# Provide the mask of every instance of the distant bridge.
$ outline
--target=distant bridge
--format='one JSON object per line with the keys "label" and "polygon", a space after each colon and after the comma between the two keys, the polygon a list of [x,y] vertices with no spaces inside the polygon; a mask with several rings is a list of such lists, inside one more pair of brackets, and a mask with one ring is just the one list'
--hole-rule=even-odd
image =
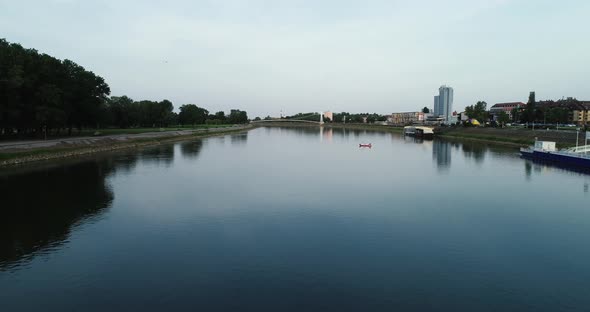
{"label": "distant bridge", "polygon": [[257,124],[273,122],[293,123],[308,123],[321,125],[324,122],[312,121],[307,120],[287,119],[272,119],[268,120],[263,120],[255,121],[251,121],[251,124]]}
{"label": "distant bridge", "polygon": [[303,119],[275,118],[267,120],[253,121],[250,123],[254,123],[275,122],[292,122],[303,123],[320,124],[318,125],[324,124],[323,115],[322,111],[316,114],[300,115],[298,115],[297,118],[302,118],[315,117],[319,119],[319,121],[318,121]]}

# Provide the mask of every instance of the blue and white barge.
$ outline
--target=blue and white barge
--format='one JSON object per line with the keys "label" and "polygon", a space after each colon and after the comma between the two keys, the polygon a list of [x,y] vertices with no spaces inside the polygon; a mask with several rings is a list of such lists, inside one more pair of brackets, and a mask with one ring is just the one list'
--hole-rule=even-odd
{"label": "blue and white barge", "polygon": [[584,167],[590,168],[590,145],[580,146],[561,150],[557,150],[555,142],[547,141],[535,141],[534,146],[527,148],[521,148],[520,152],[523,157],[533,159],[554,162],[565,165]]}

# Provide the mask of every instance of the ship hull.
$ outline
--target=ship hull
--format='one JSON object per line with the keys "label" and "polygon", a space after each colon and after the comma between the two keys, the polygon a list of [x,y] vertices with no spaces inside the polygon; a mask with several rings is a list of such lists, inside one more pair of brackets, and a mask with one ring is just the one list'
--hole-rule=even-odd
{"label": "ship hull", "polygon": [[521,150],[521,155],[526,158],[552,162],[558,163],[562,165],[584,167],[590,168],[590,157],[586,157],[582,155],[576,155],[568,154],[557,152],[535,151],[527,150]]}

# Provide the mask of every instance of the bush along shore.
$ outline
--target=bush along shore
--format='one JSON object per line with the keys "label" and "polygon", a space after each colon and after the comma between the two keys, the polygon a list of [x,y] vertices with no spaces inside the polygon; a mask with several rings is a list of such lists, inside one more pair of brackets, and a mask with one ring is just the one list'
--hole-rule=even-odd
{"label": "bush along shore", "polygon": [[253,127],[249,125],[242,125],[230,127],[205,129],[190,131],[176,131],[146,133],[138,135],[98,137],[90,139],[86,138],[70,141],[37,141],[33,143],[21,142],[14,146],[0,150],[0,167],[41,161],[67,158],[117,150],[135,148],[187,140],[194,138],[201,138],[251,130]]}

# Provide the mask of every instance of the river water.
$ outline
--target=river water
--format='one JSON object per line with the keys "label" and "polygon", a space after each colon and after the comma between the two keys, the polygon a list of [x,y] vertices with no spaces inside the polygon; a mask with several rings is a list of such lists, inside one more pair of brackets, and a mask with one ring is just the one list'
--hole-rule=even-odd
{"label": "river water", "polygon": [[[587,311],[590,307],[590,175],[522,160],[514,148],[486,146],[480,143],[441,140],[419,141],[396,134],[355,130],[306,128],[258,128],[248,132],[85,158],[0,170],[0,311],[161,311],[165,310],[210,311]],[[358,143],[372,143],[372,148],[359,148]]]}

